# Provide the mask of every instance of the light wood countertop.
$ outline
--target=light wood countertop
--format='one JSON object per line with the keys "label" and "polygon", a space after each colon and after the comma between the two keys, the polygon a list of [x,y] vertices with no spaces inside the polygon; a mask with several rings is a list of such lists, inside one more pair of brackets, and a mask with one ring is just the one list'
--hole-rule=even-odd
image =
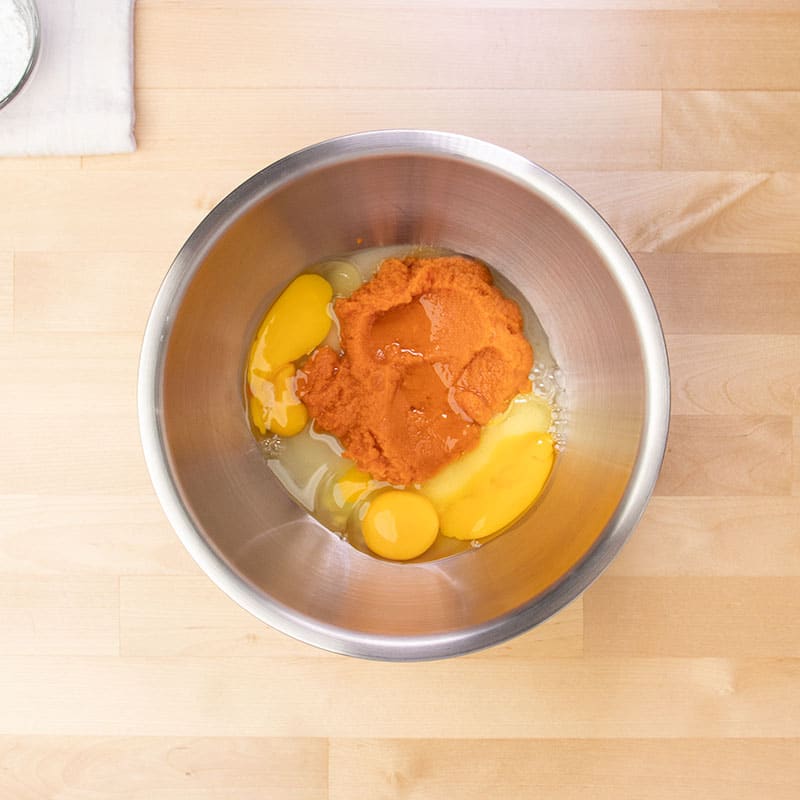
{"label": "light wood countertop", "polygon": [[[0,160],[0,755],[0,800],[375,799],[549,798],[579,800],[800,798],[800,3],[794,0],[470,0],[463,2],[139,0],[136,12],[137,152],[124,157]],[[283,154],[332,135],[385,127],[437,128],[478,136],[518,151],[565,178],[605,216],[634,253],[661,313],[671,359],[673,415],[665,467],[644,520],[613,566],[585,595],[539,628],[498,648],[460,659],[424,664],[378,664],[327,654],[275,633],[238,608],[203,575],[182,548],[155,500],[140,451],[135,398],[138,349],[152,298],[176,251],[207,212],[242,180]]]}

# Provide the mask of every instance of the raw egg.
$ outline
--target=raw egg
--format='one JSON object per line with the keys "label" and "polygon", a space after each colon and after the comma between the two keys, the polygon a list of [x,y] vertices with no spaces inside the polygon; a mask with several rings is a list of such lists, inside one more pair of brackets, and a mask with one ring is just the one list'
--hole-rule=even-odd
{"label": "raw egg", "polygon": [[248,402],[252,423],[263,435],[268,431],[284,436],[293,436],[303,429],[308,419],[306,409],[295,394],[295,367],[293,362],[313,351],[327,336],[332,324],[332,319],[328,311],[333,292],[330,283],[317,274],[304,274],[292,281],[270,308],[259,329],[249,355],[247,371]]}
{"label": "raw egg", "polygon": [[344,509],[355,504],[359,500],[371,489],[375,483],[369,474],[353,466],[334,482],[332,492],[333,500],[337,508]]}
{"label": "raw egg", "polygon": [[297,397],[294,391],[294,378],[296,371],[294,364],[290,363],[280,368],[271,381],[255,377],[253,383],[257,391],[250,398],[251,416],[256,427],[264,434],[268,428],[271,432],[284,436],[293,436],[303,429],[308,419],[308,414],[304,405]]}
{"label": "raw egg", "polygon": [[367,545],[375,554],[391,560],[408,560],[422,555],[435,541],[439,528],[439,520],[437,512],[432,503],[424,496],[413,491],[391,489],[380,493],[369,503],[362,522],[362,531]]}
{"label": "raw egg", "polygon": [[550,409],[546,402],[532,395],[525,395],[516,399],[505,413],[492,420],[484,429],[477,447],[443,469],[421,487],[421,491],[430,499],[438,512],[441,534],[455,539],[470,540],[484,538],[504,528],[526,511],[540,493],[551,471],[555,453],[553,439],[547,431],[550,426]]}
{"label": "raw egg", "polygon": [[563,408],[552,403],[555,396],[544,380],[557,367],[548,349],[548,342],[532,310],[518,297],[537,360],[532,377],[536,393],[517,395],[505,411],[484,424],[477,445],[423,483],[393,484],[377,479],[355,463],[340,440],[320,428],[296,394],[296,376],[315,349],[324,344],[340,352],[340,324],[334,312],[333,298],[348,297],[374,274],[384,258],[429,255],[447,255],[451,252],[395,246],[360,251],[315,264],[290,283],[269,309],[250,348],[245,377],[249,417],[271,470],[292,497],[322,524],[358,549],[392,561],[432,560],[471,550],[469,542],[489,537],[509,527],[532,506],[546,484],[562,441],[557,422],[563,418]]}

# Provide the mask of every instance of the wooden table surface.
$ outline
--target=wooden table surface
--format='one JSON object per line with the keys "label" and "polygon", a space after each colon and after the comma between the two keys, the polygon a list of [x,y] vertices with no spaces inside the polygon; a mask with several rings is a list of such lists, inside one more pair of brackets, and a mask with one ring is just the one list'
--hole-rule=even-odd
{"label": "wooden table surface", "polygon": [[[217,0],[138,0],[136,13],[137,153],[113,157],[0,160],[0,799],[5,800],[397,798],[478,800],[484,798],[793,798],[800,797],[800,1],[789,0],[473,0],[458,3]],[[272,632],[226,598],[196,567],[171,531],[153,494],[140,451],[135,398],[138,348],[152,298],[174,255],[197,223],[233,187],[275,158],[331,135],[383,127],[426,127],[475,135],[514,149],[561,175],[599,209],[633,251],[651,288],[665,327],[672,369],[674,413],[664,470],[645,518],[617,561],[583,597],[533,632],[481,654],[427,665],[371,663],[324,653]]]}

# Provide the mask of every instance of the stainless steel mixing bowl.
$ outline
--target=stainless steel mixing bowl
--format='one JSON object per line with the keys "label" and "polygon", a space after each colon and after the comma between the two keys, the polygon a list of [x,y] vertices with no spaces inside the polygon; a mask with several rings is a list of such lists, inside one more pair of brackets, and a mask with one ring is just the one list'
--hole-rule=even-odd
{"label": "stainless steel mixing bowl", "polygon": [[[640,518],[657,478],[665,448],[669,411],[669,374],[662,331],[648,290],[628,252],[602,218],[577,194],[551,174],[514,153],[472,138],[427,131],[384,131],[347,136],[310,147],[269,166],[236,189],[204,219],[177,256],[157,296],[144,336],[139,379],[139,418],[146,461],[160,501],[187,550],[223,591],[264,622],[305,642],[345,654],[383,659],[411,660],[457,655],[493,644],[532,628],[577,597],[608,565]],[[569,415],[567,446],[537,507],[514,528],[478,549],[429,563],[395,564],[372,558],[338,539],[292,502],[266,466],[249,429],[244,408],[242,372],[248,347],[261,317],[282,288],[303,267],[325,257],[363,247],[401,243],[435,244],[477,256],[497,268],[524,294],[541,319],[565,378]]]}

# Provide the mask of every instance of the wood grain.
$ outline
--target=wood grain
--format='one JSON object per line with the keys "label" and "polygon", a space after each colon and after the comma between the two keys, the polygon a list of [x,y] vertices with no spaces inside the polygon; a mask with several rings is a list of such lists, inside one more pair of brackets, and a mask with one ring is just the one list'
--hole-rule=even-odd
{"label": "wood grain", "polygon": [[[655,301],[663,328],[669,334],[800,334],[800,257],[796,255],[777,255],[730,253],[679,254],[671,253],[636,253],[635,259],[646,280]],[[702,315],[696,312],[702,307]]]}
{"label": "wood grain", "polygon": [[[396,0],[356,0],[343,3],[338,0],[303,0],[303,8],[335,8],[343,6],[376,9],[397,7],[401,5],[406,8],[421,9],[434,5],[445,8],[480,9],[502,8],[507,9],[574,9],[579,10],[598,9],[602,10],[671,9],[718,9],[726,7],[752,9],[756,0],[407,0],[401,4]],[[286,8],[286,0],[236,0],[236,7],[253,6]],[[764,0],[763,8],[771,10],[791,10],[791,0]],[[219,9],[226,5],[226,0],[194,0],[193,5]],[[146,7],[170,4],[179,4],[185,0],[138,0],[138,5]]]}
{"label": "wood grain", "polygon": [[607,572],[610,576],[800,576],[800,498],[772,496],[760,497],[676,497],[653,497],[639,526]]}
{"label": "wood grain", "polygon": [[0,251],[46,252],[50,251],[101,252],[137,252],[176,253],[194,228],[211,208],[249,175],[248,171],[231,172],[214,170],[170,172],[96,171],[86,169],[74,171],[48,172],[10,171],[2,175],[3,192],[0,196]]}
{"label": "wood grain", "polygon": [[[136,334],[118,334],[108,331],[102,336],[65,332],[0,334],[0,378],[4,390],[0,395],[0,413],[14,415],[25,424],[50,432],[56,437],[74,435],[80,427],[90,429],[95,415],[119,421],[121,431],[135,422],[131,415],[134,410],[140,336]],[[71,431],[52,430],[61,426],[51,425],[56,414],[61,419],[69,417]],[[47,298],[43,296],[42,321],[32,323],[47,327]],[[123,291],[124,285],[114,289],[115,294]]]}
{"label": "wood grain", "polygon": [[116,577],[94,578],[65,576],[47,577],[0,575],[0,652],[4,655],[116,655],[119,651],[119,602],[118,581]]}
{"label": "wood grain", "polygon": [[[800,169],[800,152],[796,146],[800,136],[800,92],[681,92],[665,91],[663,97],[663,168],[688,170],[702,169],[796,170]],[[701,130],[707,135],[694,135]]]}
{"label": "wood grain", "polygon": [[14,279],[13,253],[0,253],[0,332],[9,331],[13,328]]}
{"label": "wood grain", "polygon": [[5,657],[2,682],[15,690],[6,694],[0,719],[0,733],[22,735],[294,736],[350,737],[354,731],[368,738],[680,738],[702,729],[709,738],[800,738],[800,660],[789,658],[580,658],[464,659],[423,664],[394,664],[311,657],[294,659],[249,658],[35,657]]}
{"label": "wood grain", "polygon": [[37,157],[29,156],[27,157],[2,157],[0,164],[3,172],[20,171],[28,173],[36,171],[77,170],[81,168],[81,157]]}
{"label": "wood grain", "polygon": [[[424,8],[433,5],[446,8],[481,9],[501,8],[508,9],[603,10],[692,10],[796,11],[796,0],[407,0],[401,4],[396,0],[359,0],[343,3],[338,0],[303,0],[304,8],[335,8],[343,5],[374,9],[395,7],[399,5],[408,8]],[[236,7],[252,6],[285,8],[287,0],[236,0]],[[168,4],[179,5],[186,0],[138,0],[137,5],[145,8]],[[223,8],[227,5],[226,0],[193,0],[193,7]]]}
{"label": "wood grain", "polygon": [[652,169],[661,166],[661,97],[656,91],[583,91],[399,88],[390,90],[331,88],[139,89],[138,98],[142,111],[137,122],[138,151],[129,158],[101,157],[86,162],[86,169],[105,169],[112,165],[132,169],[196,169],[197,163],[213,150],[216,168],[239,169],[246,166],[254,172],[305,144],[364,129],[412,128],[450,130],[482,138],[522,153],[552,169]]}
{"label": "wood grain", "polygon": [[564,172],[563,177],[595,206],[621,236],[631,250],[645,252],[696,253],[800,253],[800,231],[795,210],[800,203],[800,175],[795,173],[705,172],[620,172],[609,173],[589,172]]}
{"label": "wood grain", "polygon": [[34,486],[38,492],[58,495],[73,494],[150,495],[151,485],[146,473],[138,437],[135,400],[139,337],[111,335],[95,339],[81,334],[0,335],[0,376],[5,390],[0,394],[0,409],[5,414],[4,457],[0,462],[0,486],[5,494],[27,495]]}
{"label": "wood grain", "polygon": [[585,654],[591,656],[605,655],[703,657],[726,655],[730,657],[797,657],[800,651],[796,625],[779,623],[800,617],[800,577],[659,577],[613,577],[595,585],[585,595]]}
{"label": "wood grain", "polygon": [[174,257],[174,253],[130,252],[87,252],[20,252],[15,255],[14,328],[19,332],[43,331],[112,333],[121,332],[135,333],[137,339],[145,323],[158,287]]}
{"label": "wood grain", "polygon": [[[800,64],[796,43],[800,34],[800,14],[705,11],[669,11],[497,8],[441,8],[432,3],[414,8],[356,6],[276,7],[267,12],[250,2],[197,6],[192,10],[192,37],[185,37],[185,16],[179,5],[156,4],[138,16],[136,34],[139,45],[136,73],[136,86],[164,88],[203,86],[224,87],[359,87],[618,89],[794,89]],[[442,56],[443,39],[459,43]]]}
{"label": "wood grain", "polygon": [[795,416],[792,421],[793,427],[793,470],[792,493],[795,496],[800,496],[800,416]]}
{"label": "wood grain", "polygon": [[[317,656],[334,660],[336,656],[312,649],[266,627],[224,595],[207,578],[153,577],[130,577],[120,578],[120,644],[122,656],[196,656],[213,657],[236,656],[258,656],[274,658]],[[582,653],[583,631],[582,602],[578,600],[535,630],[497,647],[471,655],[468,659],[550,656],[576,656]]]}
{"label": "wood grain", "polygon": [[183,800],[188,797],[199,800],[215,800],[221,797],[234,797],[238,800],[262,800],[265,796],[277,800],[327,800],[328,746],[323,739],[216,737],[43,737],[0,737],[0,795],[17,800],[40,800],[44,798],[130,800]]}
{"label": "wood grain", "polygon": [[724,797],[730,800],[745,800],[768,796],[777,800],[793,800],[800,775],[800,742],[795,739],[768,741],[748,739],[736,740],[671,740],[634,739],[597,741],[584,739],[468,741],[458,740],[404,740],[337,739],[330,742],[330,800],[367,796],[376,800],[446,800],[456,796],[464,800],[482,800],[487,797],[557,797],[569,800],[587,800],[646,797],[650,800],[693,800],[698,797]]}
{"label": "wood grain", "polygon": [[[267,15],[247,2],[234,8],[199,6],[193,16],[193,35],[177,56],[168,57],[170,41],[174,41],[185,24],[180,10],[174,6],[153,7],[151,13],[138,16],[137,28],[141,57],[137,62],[136,83],[142,87],[192,87],[202,73],[202,85],[237,87],[270,86],[477,88],[660,88],[656,20],[640,12],[632,11],[623,19],[603,12],[535,11],[524,9],[473,9],[393,6],[385,8],[355,7],[275,8]],[[442,58],[441,45],[444,34],[459,45]],[[492,31],[488,52],[483,33]],[[493,58],[475,58],[475,54],[484,52]]]}
{"label": "wood grain", "polygon": [[712,495],[789,495],[792,483],[791,417],[785,416],[672,416],[667,448],[662,470],[655,490],[656,494],[693,496]]}
{"label": "wood grain", "polygon": [[668,336],[667,343],[671,375],[673,414],[800,414],[800,336],[724,335],[705,336],[685,334]]}
{"label": "wood grain", "polygon": [[[7,494],[27,494],[35,486],[37,493],[70,494],[140,495],[151,492],[151,484],[146,472],[138,436],[138,427],[134,416],[118,417],[99,415],[80,425],[48,425],[43,418],[18,414],[5,419],[3,442],[3,458],[0,462],[0,485]],[[96,399],[86,396],[88,401]]]}
{"label": "wood grain", "polygon": [[800,29],[800,14],[768,13],[757,6],[750,6],[746,12],[734,13],[700,11],[657,15],[664,28],[663,46],[662,89],[746,89],[797,90],[796,76],[800,55],[794,46]]}
{"label": "wood grain", "polygon": [[[135,9],[137,152],[122,156],[0,159],[0,798],[4,800],[350,799],[551,798],[555,800],[790,800],[800,788],[800,221],[800,4],[795,0],[307,0],[138,0]],[[577,601],[525,636],[461,659],[419,664],[372,664],[315,650],[263,626],[213,586],[181,545],[156,501],[142,458],[136,415],[137,364],[142,332],[156,289],[183,241],[212,207],[253,172],[293,150],[335,134],[388,127],[430,127],[470,134],[510,148],[553,170],[596,206],[635,255],[664,324],[671,364],[673,417],[663,473],[642,521],[605,574]]]}
{"label": "wood grain", "polygon": [[797,11],[796,0],[764,0],[763,3],[758,0],[717,0],[717,7],[724,10],[765,11]]}
{"label": "wood grain", "polygon": [[148,488],[147,493],[118,495],[92,493],[59,494],[57,488],[47,493],[0,494],[0,573],[17,575],[114,576],[132,574],[197,574],[199,570],[173,532],[153,492]]}

